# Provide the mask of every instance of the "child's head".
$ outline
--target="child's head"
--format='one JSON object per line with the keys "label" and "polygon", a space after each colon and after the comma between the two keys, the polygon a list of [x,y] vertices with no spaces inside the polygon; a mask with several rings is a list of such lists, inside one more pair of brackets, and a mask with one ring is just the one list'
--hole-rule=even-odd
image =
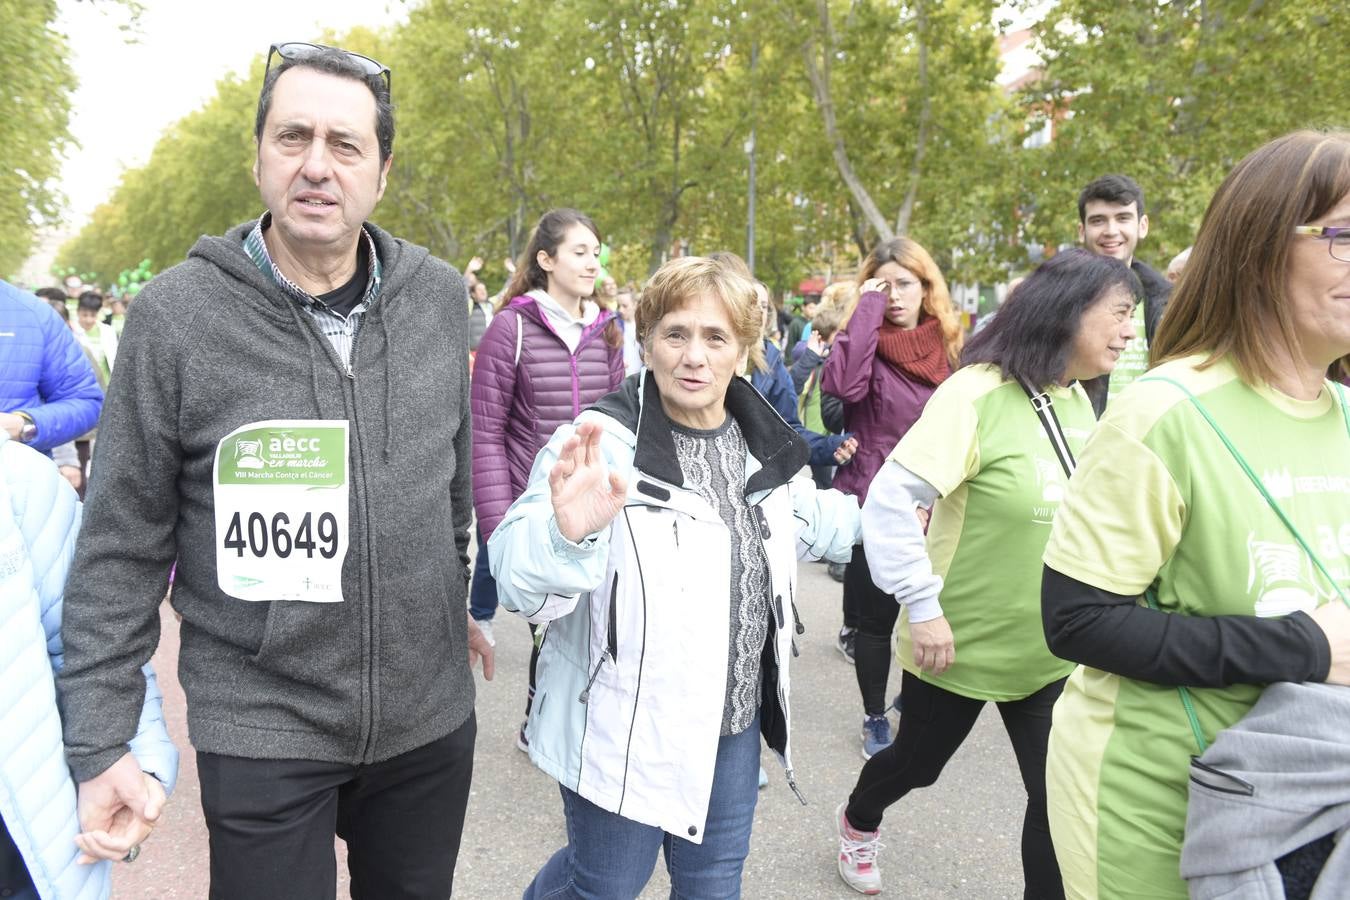
{"label": "child's head", "polygon": [[97,323],[99,314],[102,310],[103,300],[102,296],[94,291],[86,291],[79,296],[77,308],[77,317],[79,326],[86,331],[93,329]]}

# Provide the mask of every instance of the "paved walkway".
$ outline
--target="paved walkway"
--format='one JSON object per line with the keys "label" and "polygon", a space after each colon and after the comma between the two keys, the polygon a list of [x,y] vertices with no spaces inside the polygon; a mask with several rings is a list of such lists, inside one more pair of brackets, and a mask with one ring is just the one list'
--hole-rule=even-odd
{"label": "paved walkway", "polygon": [[[803,808],[788,789],[772,753],[763,754],[770,784],[761,794],[743,888],[744,898],[859,898],[839,881],[834,865],[832,810],[849,791],[861,765],[859,734],[861,712],[854,672],[832,646],[840,621],[840,586],[828,578],[823,565],[803,564],[799,608],[808,632],[800,638],[801,656],[793,662],[794,759],[799,785],[810,803]],[[885,896],[918,900],[989,900],[1022,896],[1018,851],[1024,795],[996,710],[988,709],[937,785],[913,795],[893,808],[882,828]],[[497,677],[492,683],[478,682],[479,733],[467,823],[456,875],[456,897],[487,900],[518,897],[540,865],[565,841],[557,784],[533,768],[513,743],[523,707],[529,644],[525,623],[504,613],[497,619]],[[201,819],[194,757],[187,742],[182,693],[175,676],[178,644],[177,622],[165,606],[162,641],[154,661],[165,692],[170,731],[184,752],[178,787],[152,840],[136,864],[116,866],[113,900],[151,900],[207,897],[208,871],[205,829]],[[643,898],[667,897],[669,888],[661,862]],[[347,896],[342,844],[338,841],[339,897]]]}

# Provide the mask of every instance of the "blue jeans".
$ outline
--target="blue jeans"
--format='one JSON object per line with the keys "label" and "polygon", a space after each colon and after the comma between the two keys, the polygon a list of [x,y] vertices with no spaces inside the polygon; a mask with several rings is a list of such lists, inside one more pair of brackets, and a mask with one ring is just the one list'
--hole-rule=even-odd
{"label": "blue jeans", "polygon": [[632,900],[642,891],[652,875],[659,850],[664,850],[672,897],[702,900],[732,900],[741,896],[741,876],[749,845],[758,791],[760,743],[758,714],[751,726],[739,734],[720,738],[713,783],[702,843],[695,844],[686,839],[604,810],[566,788],[561,788],[569,842],[544,865],[524,893],[523,900]]}
{"label": "blue jeans", "polygon": [[489,620],[494,617],[498,606],[498,600],[496,583],[490,571],[487,546],[480,530],[476,528],[477,542],[477,551],[470,589],[470,615],[476,621]]}

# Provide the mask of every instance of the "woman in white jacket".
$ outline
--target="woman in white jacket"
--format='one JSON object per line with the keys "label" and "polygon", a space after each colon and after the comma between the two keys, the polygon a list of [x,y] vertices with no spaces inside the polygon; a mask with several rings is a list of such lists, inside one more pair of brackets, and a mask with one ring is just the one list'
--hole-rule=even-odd
{"label": "woman in white jacket", "polygon": [[644,291],[635,316],[648,367],[558,432],[536,459],[529,486],[493,534],[488,547],[503,606],[547,625],[538,665],[538,691],[527,727],[531,759],[560,782],[570,842],[545,863],[524,896],[632,898],[641,892],[663,848],[675,896],[738,897],[757,794],[760,736],[779,757],[794,790],[789,748],[788,661],[792,654],[798,557],[848,559],[860,530],[856,500],[795,477],[809,457],[805,444],[740,374],[759,347],[758,309],[752,283],[714,260],[682,257],[662,266]]}
{"label": "woman in white jacket", "polygon": [[[0,704],[0,891],[22,900],[100,900],[110,895],[110,857],[134,859],[150,827],[127,812],[103,830],[80,833],[75,786],[65,762],[54,677],[62,662],[61,598],[80,523],[81,507],[71,486],[59,473],[52,460],[0,433],[0,671],[5,672]],[[169,738],[161,715],[161,696],[152,670],[146,666],[146,697],[137,734],[130,749],[145,774],[150,817],[156,815],[176,778],[179,754]]]}

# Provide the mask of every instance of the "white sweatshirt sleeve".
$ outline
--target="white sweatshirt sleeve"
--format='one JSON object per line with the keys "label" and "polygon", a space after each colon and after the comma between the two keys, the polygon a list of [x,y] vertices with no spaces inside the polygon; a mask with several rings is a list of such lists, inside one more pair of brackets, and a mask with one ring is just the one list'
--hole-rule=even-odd
{"label": "white sweatshirt sleeve", "polygon": [[939,597],[943,582],[934,572],[926,550],[926,538],[915,511],[917,507],[931,507],[938,497],[938,492],[933,486],[897,462],[888,459],[871,483],[861,514],[864,550],[874,584],[906,607],[910,622],[917,623],[939,618],[943,615]]}

